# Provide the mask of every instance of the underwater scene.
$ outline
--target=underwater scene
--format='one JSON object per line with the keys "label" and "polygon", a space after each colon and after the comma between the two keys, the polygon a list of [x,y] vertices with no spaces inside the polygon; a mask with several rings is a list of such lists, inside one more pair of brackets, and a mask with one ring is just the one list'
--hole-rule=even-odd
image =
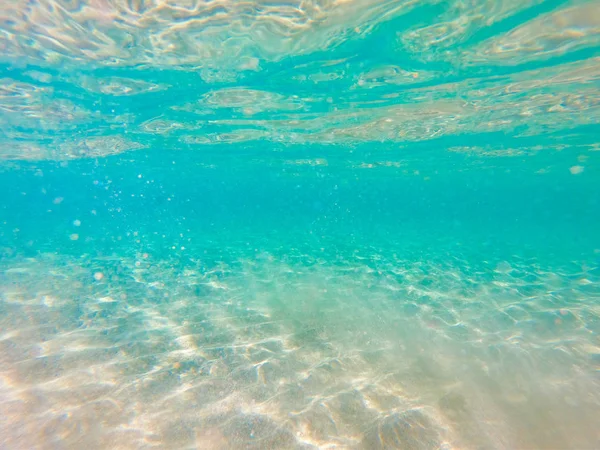
{"label": "underwater scene", "polygon": [[0,3],[0,449],[254,449],[443,450],[600,449],[600,1],[590,0],[8,0]]}

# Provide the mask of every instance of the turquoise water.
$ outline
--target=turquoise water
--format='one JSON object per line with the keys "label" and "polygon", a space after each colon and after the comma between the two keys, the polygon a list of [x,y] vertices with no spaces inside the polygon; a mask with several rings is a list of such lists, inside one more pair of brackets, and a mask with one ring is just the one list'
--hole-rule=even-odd
{"label": "turquoise water", "polygon": [[594,449],[600,447],[600,6],[597,1],[425,1],[323,0],[303,1],[13,0],[0,8],[0,449],[514,449]]}

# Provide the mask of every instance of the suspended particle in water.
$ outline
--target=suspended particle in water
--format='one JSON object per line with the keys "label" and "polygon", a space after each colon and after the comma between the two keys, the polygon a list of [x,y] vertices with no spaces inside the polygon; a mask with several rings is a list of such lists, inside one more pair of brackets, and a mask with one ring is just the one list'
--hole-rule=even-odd
{"label": "suspended particle in water", "polygon": [[96,281],[100,281],[104,278],[104,274],[101,272],[95,272],[93,276]]}
{"label": "suspended particle in water", "polygon": [[77,219],[73,221],[73,225],[77,227],[79,227],[81,225],[81,221]]}
{"label": "suspended particle in water", "polygon": [[75,233],[74,233],[70,235],[70,240],[75,241],[79,239],[79,235]]}
{"label": "suspended particle in water", "polygon": [[62,197],[56,197],[53,201],[53,203],[57,205],[63,202],[64,198]]}

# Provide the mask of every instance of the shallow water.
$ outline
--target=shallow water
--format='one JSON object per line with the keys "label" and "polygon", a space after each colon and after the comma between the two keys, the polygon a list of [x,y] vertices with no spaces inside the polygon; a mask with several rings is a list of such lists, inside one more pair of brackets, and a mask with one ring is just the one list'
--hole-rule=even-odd
{"label": "shallow water", "polygon": [[598,1],[347,1],[277,2],[100,0],[88,1],[15,1],[0,8],[0,413],[0,449],[124,448],[223,449],[592,449],[600,447],[600,152],[600,18]]}

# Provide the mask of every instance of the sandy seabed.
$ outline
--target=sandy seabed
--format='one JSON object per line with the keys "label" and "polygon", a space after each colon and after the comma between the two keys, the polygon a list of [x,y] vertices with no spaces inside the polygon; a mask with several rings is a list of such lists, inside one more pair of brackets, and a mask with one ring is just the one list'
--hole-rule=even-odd
{"label": "sandy seabed", "polygon": [[600,371],[600,286],[591,269],[549,271],[527,261],[506,261],[485,274],[457,261],[443,266],[421,261],[399,261],[380,258],[328,261],[310,257],[282,260],[269,255],[218,263],[157,261],[150,256],[97,258],[45,254],[34,258],[10,257],[0,261],[0,448],[14,449],[107,448],[242,449],[328,448],[351,449],[434,449],[597,448],[600,444]]}

